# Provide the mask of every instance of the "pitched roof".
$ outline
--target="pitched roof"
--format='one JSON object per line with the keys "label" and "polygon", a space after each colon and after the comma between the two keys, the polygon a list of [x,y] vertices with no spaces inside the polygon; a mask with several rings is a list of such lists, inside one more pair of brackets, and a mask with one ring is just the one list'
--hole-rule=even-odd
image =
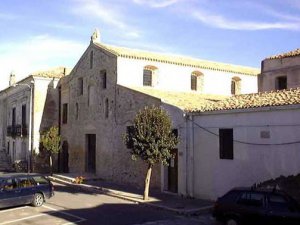
{"label": "pitched roof", "polygon": [[299,56],[300,54],[300,48],[293,50],[288,52],[279,54],[272,56],[271,56],[266,59],[279,59],[283,58],[292,57]]}
{"label": "pitched roof", "polygon": [[192,92],[185,92],[171,91],[161,90],[150,87],[127,87],[129,88],[142,93],[145,94],[161,99],[162,102],[176,106],[181,109],[183,110],[191,108],[198,108],[202,106],[202,105],[211,104],[214,102],[219,101],[226,98],[226,97],[218,95],[200,94],[202,93]]}
{"label": "pitched roof", "polygon": [[[67,75],[71,72],[71,70],[70,68],[62,67],[55,67],[57,68],[52,68],[48,70],[43,70],[34,72],[30,75],[16,82],[18,84],[23,82],[29,79],[32,79],[32,77],[52,78],[61,78]],[[1,90],[0,91],[0,92],[5,91],[11,88],[14,88],[14,86],[9,86]]]}
{"label": "pitched roof", "polygon": [[43,70],[34,72],[30,75],[41,77],[48,78],[60,78],[64,76],[69,74],[71,70],[69,68],[63,67],[55,67],[57,68],[52,68],[48,70]]}
{"label": "pitched roof", "polygon": [[174,55],[170,55],[159,53],[150,52],[139,50],[113,46],[100,43],[94,42],[95,45],[106,50],[107,51],[119,57],[132,58],[134,59],[147,60],[165,63],[198,68],[214,70],[227,72],[234,73],[257,76],[260,72],[260,70],[256,68],[228,64],[204,60],[183,56]]}
{"label": "pitched roof", "polygon": [[190,109],[187,111],[192,112],[196,112],[213,111],[224,110],[243,109],[263,107],[289,105],[300,104],[300,88],[295,88],[293,89],[276,91],[259,93],[252,94],[238,95],[228,98],[227,99],[210,104],[203,105],[198,108]]}

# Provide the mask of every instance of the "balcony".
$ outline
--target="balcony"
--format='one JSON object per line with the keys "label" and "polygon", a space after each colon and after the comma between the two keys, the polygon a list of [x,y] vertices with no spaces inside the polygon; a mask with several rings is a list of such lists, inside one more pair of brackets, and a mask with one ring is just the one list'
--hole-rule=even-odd
{"label": "balcony", "polygon": [[16,136],[21,136],[22,132],[22,126],[20,125],[16,125],[15,128],[15,132]]}
{"label": "balcony", "polygon": [[22,137],[26,137],[28,134],[28,129],[26,125],[22,125],[21,130],[21,135]]}
{"label": "balcony", "polygon": [[28,129],[26,125],[13,125],[15,126],[9,125],[11,126],[7,126],[7,136],[15,138],[16,137],[26,137],[28,134]]}
{"label": "balcony", "polygon": [[7,136],[12,136],[12,126],[7,126]]}

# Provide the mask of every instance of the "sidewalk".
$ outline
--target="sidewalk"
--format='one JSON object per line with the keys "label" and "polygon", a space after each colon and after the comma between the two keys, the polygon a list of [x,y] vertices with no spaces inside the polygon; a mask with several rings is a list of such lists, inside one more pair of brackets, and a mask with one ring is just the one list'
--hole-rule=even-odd
{"label": "sidewalk", "polygon": [[116,184],[110,182],[104,181],[94,176],[89,174],[83,175],[85,179],[84,184],[75,184],[71,182],[75,180],[76,174],[55,174],[49,178],[53,181],[68,185],[72,185],[73,187],[89,191],[104,193],[111,196],[154,207],[175,212],[179,214],[190,215],[195,215],[209,212],[213,206],[213,202],[205,200],[195,199],[189,199],[173,194],[162,192],[160,190],[150,189],[149,198],[148,202],[143,200],[143,190],[132,186]]}

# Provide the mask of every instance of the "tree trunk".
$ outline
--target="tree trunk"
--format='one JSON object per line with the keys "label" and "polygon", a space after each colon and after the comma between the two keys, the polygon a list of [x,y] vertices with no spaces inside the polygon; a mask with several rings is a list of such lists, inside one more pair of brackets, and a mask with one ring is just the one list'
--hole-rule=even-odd
{"label": "tree trunk", "polygon": [[50,173],[51,177],[53,174],[53,167],[52,158],[52,154],[50,154],[49,159]]}
{"label": "tree trunk", "polygon": [[148,200],[149,198],[149,188],[151,176],[152,170],[153,165],[152,164],[148,164],[148,168],[145,181],[144,195],[143,198],[144,200]]}

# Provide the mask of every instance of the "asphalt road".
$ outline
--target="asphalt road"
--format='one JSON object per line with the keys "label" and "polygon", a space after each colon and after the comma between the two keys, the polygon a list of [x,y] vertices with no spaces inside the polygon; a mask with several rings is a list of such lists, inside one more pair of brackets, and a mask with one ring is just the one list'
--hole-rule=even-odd
{"label": "asphalt road", "polygon": [[0,225],[4,225],[8,224],[13,225],[22,225],[26,224],[35,225],[69,225],[73,224],[88,225],[172,225],[200,225],[215,225],[215,221],[211,219],[209,215],[205,215],[198,217],[183,217],[167,211],[141,205],[128,201],[108,196],[104,194],[97,194],[75,189],[68,186],[57,184],[55,184],[55,196],[49,200],[44,206],[37,208],[29,206],[18,207],[2,210],[0,210]]}

